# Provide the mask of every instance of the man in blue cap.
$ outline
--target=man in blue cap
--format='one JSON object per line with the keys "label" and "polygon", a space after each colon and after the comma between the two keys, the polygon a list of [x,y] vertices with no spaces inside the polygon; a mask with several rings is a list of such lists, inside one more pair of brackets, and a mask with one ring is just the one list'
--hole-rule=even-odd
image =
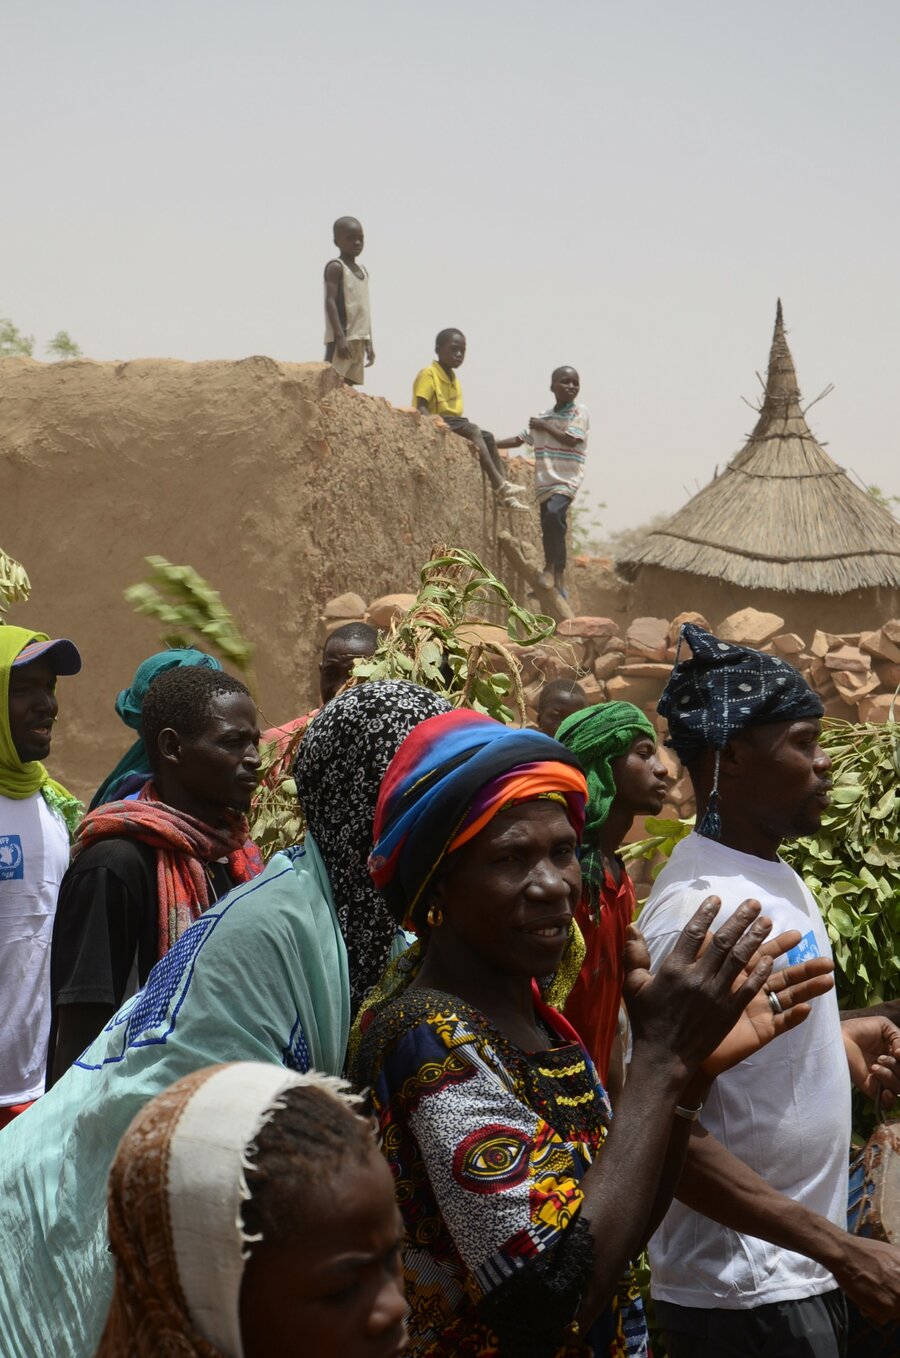
{"label": "man in blue cap", "polygon": [[[806,1023],[787,1034],[775,1053],[768,1047],[718,1078],[695,1122],[688,1159],[673,1205],[650,1244],[653,1295],[669,1358],[841,1358],[847,1349],[845,1294],[881,1322],[900,1317],[900,1250],[883,1243],[846,1234],[851,1081],[871,1098],[900,1091],[900,1031],[882,1015],[861,1015],[842,1022],[834,993],[818,998]],[[817,902],[799,876],[778,855],[781,841],[814,833],[828,802],[831,762],[818,742],[823,703],[796,670],[778,658],[720,640],[691,623],[681,630],[691,654],[677,661],[658,708],[669,724],[669,742],[689,772],[697,800],[698,830],[677,845],[641,913],[640,925],[657,969],[695,907],[712,893],[722,899],[717,927],[747,898],[759,900],[776,933],[797,929],[802,941],[779,965],[832,954]],[[780,1007],[777,994],[769,995],[773,1012]]]}
{"label": "man in blue cap", "polygon": [[49,956],[59,885],[69,860],[69,833],[80,809],[74,798],[48,775],[42,762],[50,752],[53,726],[58,714],[57,677],[78,674],[82,658],[71,640],[51,640],[46,634],[6,625],[0,627],[0,1127],[4,1126],[43,1092],[50,1018]]}

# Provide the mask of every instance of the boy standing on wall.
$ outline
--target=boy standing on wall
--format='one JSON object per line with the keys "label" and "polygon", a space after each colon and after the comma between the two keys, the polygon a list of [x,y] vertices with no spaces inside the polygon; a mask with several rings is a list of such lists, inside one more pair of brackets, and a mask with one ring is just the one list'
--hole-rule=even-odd
{"label": "boy standing on wall", "polygon": [[449,428],[472,443],[478,452],[482,467],[491,485],[498,505],[503,508],[524,510],[528,507],[516,497],[525,488],[507,480],[504,466],[497,452],[497,445],[492,434],[463,416],[463,401],[461,385],[454,371],[463,363],[466,352],[466,340],[462,332],[454,328],[447,328],[438,333],[435,342],[437,361],[419,371],[414,382],[413,400],[417,409],[423,413],[439,416]]}
{"label": "boy standing on wall", "polygon": [[544,569],[538,580],[543,588],[555,586],[565,598],[566,538],[568,509],[582,483],[589,427],[587,406],[575,402],[580,390],[580,376],[572,366],[562,366],[553,371],[550,387],[555,399],[555,406],[529,420],[529,427],[519,435],[498,441],[497,448],[514,448],[526,443],[533,447],[535,462],[535,491],[539,503],[544,554]]}
{"label": "boy standing on wall", "polygon": [[348,385],[361,385],[364,381],[364,368],[374,364],[375,355],[372,343],[367,270],[357,261],[365,243],[363,229],[358,220],[352,217],[341,217],[334,223],[333,237],[340,256],[325,266],[325,361],[331,364]]}

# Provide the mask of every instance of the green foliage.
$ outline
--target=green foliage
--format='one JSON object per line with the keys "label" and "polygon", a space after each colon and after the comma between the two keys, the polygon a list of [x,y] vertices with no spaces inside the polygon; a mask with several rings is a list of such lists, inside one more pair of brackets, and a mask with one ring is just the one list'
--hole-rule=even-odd
{"label": "green foliage", "polygon": [[620,847],[620,855],[627,862],[649,860],[652,864],[651,872],[654,879],[668,860],[677,843],[688,835],[694,829],[695,817],[687,820],[647,817],[643,824],[648,833],[645,839]]}
{"label": "green foliage", "polygon": [[291,773],[295,754],[305,730],[305,726],[294,733],[286,749],[279,754],[278,741],[262,742],[260,746],[260,782],[249,814],[250,834],[266,862],[278,850],[302,841],[305,834],[305,821],[297,799],[297,788]]}
{"label": "green foliage", "polygon": [[[507,722],[527,720],[519,664],[504,643],[494,639],[473,641],[466,639],[466,628],[487,622],[492,611],[499,609],[504,616],[507,636],[517,647],[535,644],[548,638],[556,628],[552,618],[533,614],[516,603],[500,580],[471,552],[438,546],[420,573],[421,585],[414,605],[405,616],[393,622],[371,658],[355,663],[354,680],[405,679],[429,688],[447,698],[455,707],[470,707]],[[495,671],[498,658],[504,670]]]}
{"label": "green foliage", "polygon": [[818,899],[834,949],[837,990],[842,1007],[861,1008],[896,996],[900,987],[900,793],[900,727],[892,721],[882,725],[830,721],[821,740],[832,759],[834,785],[830,807],[816,836],[783,845],[782,852]]}
{"label": "green foliage", "polygon": [[144,558],[152,570],[148,579],[125,590],[125,597],[138,613],[157,619],[162,625],[161,642],[166,647],[197,647],[214,653],[243,674],[251,688],[256,689],[252,668],[252,647],[243,635],[237,623],[217,592],[190,566],[175,566],[159,555]]}
{"label": "green foliage", "polygon": [[[0,615],[7,611],[10,604],[26,602],[30,594],[31,588],[29,579],[24,567],[0,549]],[[5,620],[0,616],[0,625]]]}
{"label": "green foliage", "polygon": [[78,344],[73,340],[67,331],[61,330],[47,343],[46,352],[57,360],[76,359],[82,356],[82,351]]}
{"label": "green foliage", "polygon": [[24,335],[9,318],[0,317],[0,358],[32,355],[35,341],[33,336]]}

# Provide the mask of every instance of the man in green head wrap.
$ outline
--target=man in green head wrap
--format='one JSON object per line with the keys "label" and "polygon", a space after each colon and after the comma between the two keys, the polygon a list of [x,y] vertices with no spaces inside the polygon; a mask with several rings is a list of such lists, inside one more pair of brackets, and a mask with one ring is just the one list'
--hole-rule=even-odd
{"label": "man in green head wrap", "polygon": [[[665,800],[667,771],[658,757],[656,730],[641,710],[628,702],[610,702],[583,709],[564,720],[555,737],[580,758],[587,777],[588,802],[581,863],[583,890],[575,917],[585,939],[586,957],[564,1010],[589,1050],[605,1087],[610,1088],[610,1061],[616,1035],[624,975],[622,960],[626,931],[637,909],[634,886],[617,851],[638,814],[659,814]],[[613,1093],[617,1085],[614,1071]]]}
{"label": "man in green head wrap", "polygon": [[76,800],[50,776],[41,761],[49,755],[58,706],[56,695],[57,676],[77,674],[81,668],[80,655],[71,640],[50,640],[46,634],[0,624],[0,1006],[0,1128],[43,1092],[50,1018],[49,969],[50,943],[59,885],[69,860],[69,820],[74,820],[79,810]]}

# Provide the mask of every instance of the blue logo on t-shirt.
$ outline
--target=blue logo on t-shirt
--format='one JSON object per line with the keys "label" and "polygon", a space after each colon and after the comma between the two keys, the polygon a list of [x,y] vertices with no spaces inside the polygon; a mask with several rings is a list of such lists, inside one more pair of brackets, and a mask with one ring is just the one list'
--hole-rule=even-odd
{"label": "blue logo on t-shirt", "polygon": [[811,929],[800,941],[797,945],[786,954],[785,960],[788,965],[794,965],[821,956],[820,950],[814,933]]}
{"label": "blue logo on t-shirt", "polygon": [[19,880],[24,879],[24,855],[20,836],[16,834],[0,835],[0,881]]}

